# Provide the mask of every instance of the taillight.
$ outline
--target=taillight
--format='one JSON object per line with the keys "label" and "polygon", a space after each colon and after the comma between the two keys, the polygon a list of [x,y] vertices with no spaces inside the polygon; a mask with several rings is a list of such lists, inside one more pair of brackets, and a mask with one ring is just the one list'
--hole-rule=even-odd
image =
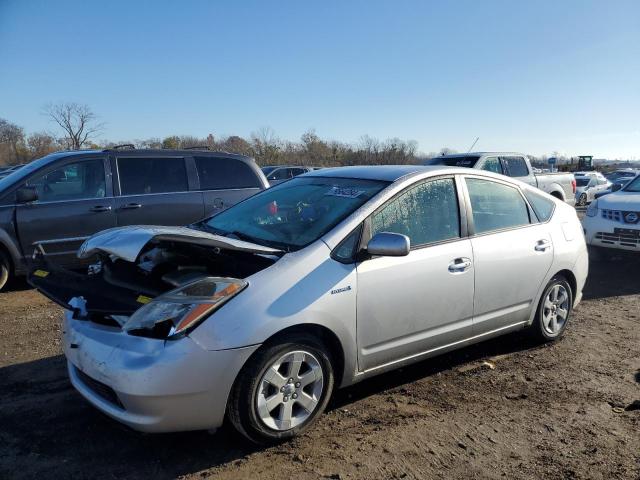
{"label": "taillight", "polygon": [[574,178],[571,182],[572,188],[574,195],[576,192],[576,181]]}

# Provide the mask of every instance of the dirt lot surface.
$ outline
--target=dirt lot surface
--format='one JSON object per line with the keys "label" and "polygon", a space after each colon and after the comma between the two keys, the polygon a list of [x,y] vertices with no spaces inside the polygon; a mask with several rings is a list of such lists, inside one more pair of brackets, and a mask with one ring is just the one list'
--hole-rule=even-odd
{"label": "dirt lot surface", "polygon": [[640,479],[640,412],[631,403],[640,400],[640,262],[619,261],[593,266],[582,305],[575,311],[566,337],[556,344],[544,346],[530,344],[521,335],[512,335],[390,373],[337,393],[330,407],[315,429],[295,442],[264,449],[250,447],[225,428],[214,435],[204,432],[156,435],[144,435],[126,429],[90,407],[69,385],[60,346],[60,310],[34,291],[21,287],[0,295],[0,478],[220,478],[225,479],[342,478],[549,478]]}

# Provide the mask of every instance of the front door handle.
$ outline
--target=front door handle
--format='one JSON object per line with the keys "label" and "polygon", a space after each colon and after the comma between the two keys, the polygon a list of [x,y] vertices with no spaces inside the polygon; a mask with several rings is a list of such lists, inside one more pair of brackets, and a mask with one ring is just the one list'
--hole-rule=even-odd
{"label": "front door handle", "polygon": [[141,204],[137,203],[130,203],[122,206],[121,208],[121,210],[136,209],[141,208],[142,206]]}
{"label": "front door handle", "polygon": [[534,247],[536,251],[543,252],[550,248],[551,248],[551,244],[549,240],[543,239],[538,241]]}
{"label": "front door handle", "polygon": [[454,259],[449,265],[448,268],[449,272],[454,273],[461,273],[470,269],[472,265],[471,259],[464,257]]}
{"label": "front door handle", "polygon": [[99,213],[111,211],[113,207],[109,206],[95,206],[91,208],[90,207],[90,211],[95,213]]}

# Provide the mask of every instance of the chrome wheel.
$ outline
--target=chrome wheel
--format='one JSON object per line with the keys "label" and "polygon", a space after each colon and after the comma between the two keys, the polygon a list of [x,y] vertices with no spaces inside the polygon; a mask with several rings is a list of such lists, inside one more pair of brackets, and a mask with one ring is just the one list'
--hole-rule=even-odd
{"label": "chrome wheel", "polygon": [[562,330],[568,318],[569,310],[569,302],[570,296],[566,289],[563,285],[556,284],[549,290],[545,299],[542,311],[542,319],[543,327],[547,333],[552,336],[558,335]]}
{"label": "chrome wheel", "polygon": [[317,408],[323,392],[324,380],[323,370],[319,361],[313,354],[302,350],[297,350],[283,355],[269,367],[261,378],[256,397],[256,404],[258,416],[265,425],[273,430],[282,431],[292,429],[306,421]]}
{"label": "chrome wheel", "polygon": [[582,194],[579,198],[579,205],[581,206],[585,206],[587,203],[587,198],[586,194]]}

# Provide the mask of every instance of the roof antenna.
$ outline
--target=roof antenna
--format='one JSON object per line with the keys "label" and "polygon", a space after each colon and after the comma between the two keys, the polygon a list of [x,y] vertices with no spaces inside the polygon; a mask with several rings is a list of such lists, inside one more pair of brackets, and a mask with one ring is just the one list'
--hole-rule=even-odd
{"label": "roof antenna", "polygon": [[466,152],[469,153],[470,153],[474,146],[475,146],[479,139],[479,137],[476,137],[475,141],[473,143],[470,147],[468,151]]}

